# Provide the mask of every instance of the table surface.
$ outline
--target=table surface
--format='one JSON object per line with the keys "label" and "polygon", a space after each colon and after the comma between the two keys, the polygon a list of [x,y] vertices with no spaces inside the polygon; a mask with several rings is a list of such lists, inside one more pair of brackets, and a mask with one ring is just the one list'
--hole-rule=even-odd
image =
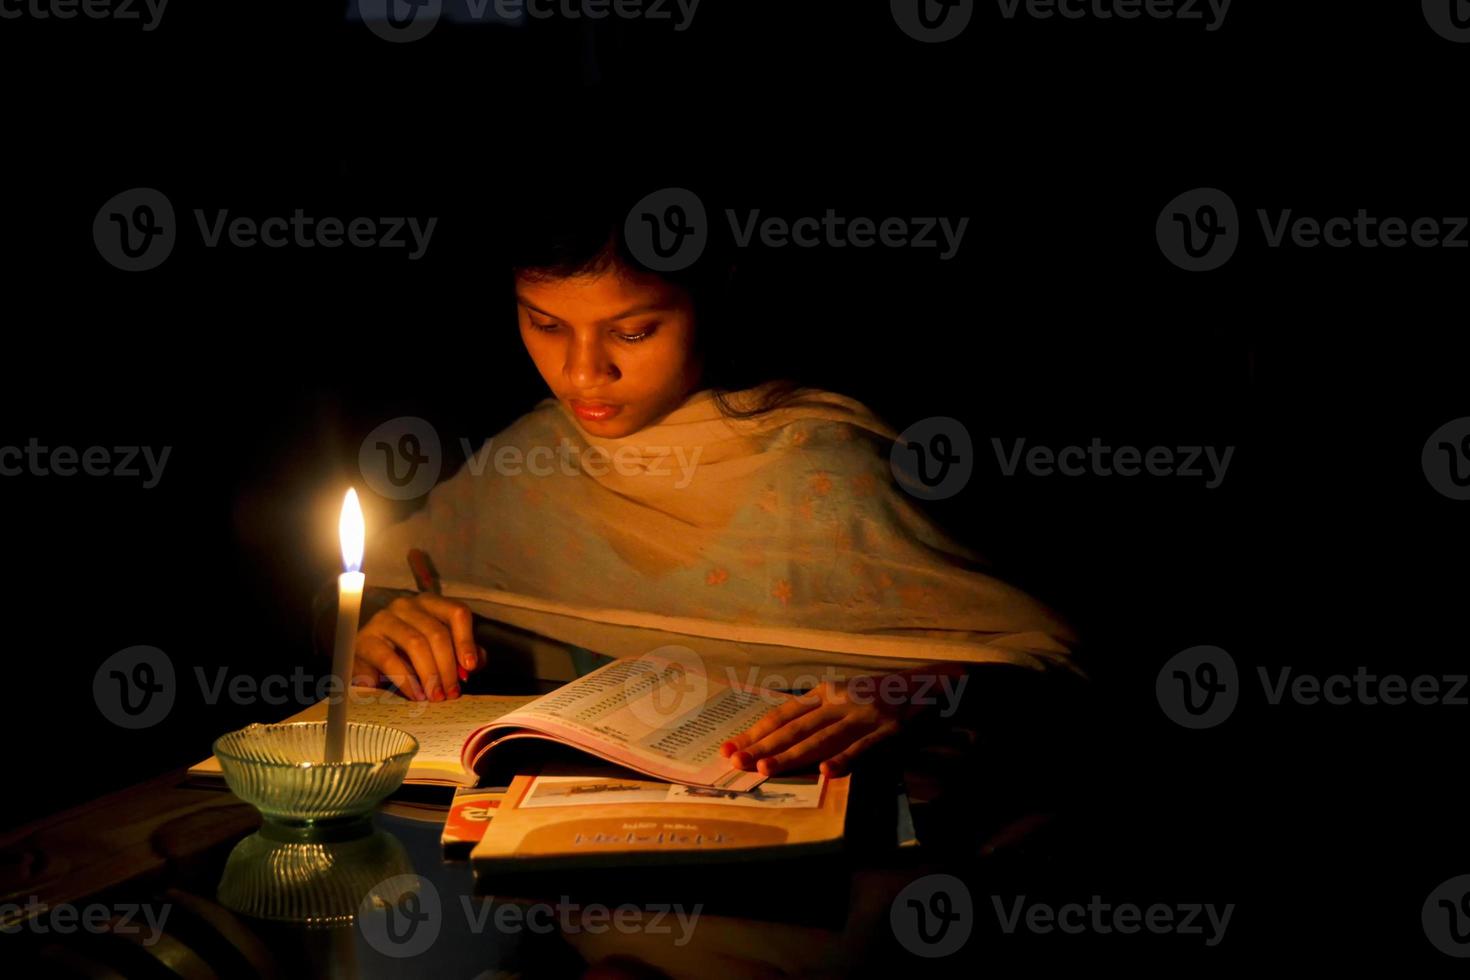
{"label": "table surface", "polygon": [[[262,825],[256,811],[225,790],[190,783],[183,771],[171,772],[0,836],[0,921],[34,969],[54,976],[395,976],[425,973],[448,976],[709,976],[715,962],[720,976],[770,976],[775,972],[846,976],[896,951],[887,917],[895,895],[909,882],[934,873],[968,874],[1015,857],[1034,858],[1051,814],[1031,808],[995,774],[978,784],[972,732],[950,730],[923,743],[893,743],[920,833],[919,847],[849,849],[817,870],[742,868],[731,874],[695,869],[668,873],[679,889],[662,928],[611,927],[617,887],[595,893],[610,909],[596,920],[577,884],[565,877],[545,882],[537,895],[479,896],[468,864],[443,860],[438,840],[446,805],[398,798],[382,805],[372,822],[439,902],[433,943],[406,960],[353,925],[317,929],[247,917],[221,905],[218,889],[229,853]],[[625,955],[663,971],[643,974]],[[98,928],[78,929],[74,923],[95,915]],[[529,917],[527,902],[542,904],[539,918]],[[145,925],[149,911],[160,925],[159,935]],[[681,930],[678,911],[698,918]],[[629,876],[628,882],[648,886],[647,875]],[[518,903],[520,917],[501,910]]]}

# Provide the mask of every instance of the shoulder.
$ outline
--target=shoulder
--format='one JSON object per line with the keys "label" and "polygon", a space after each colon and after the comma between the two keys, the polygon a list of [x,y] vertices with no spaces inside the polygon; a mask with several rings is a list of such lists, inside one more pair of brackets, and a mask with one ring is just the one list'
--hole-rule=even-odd
{"label": "shoulder", "polygon": [[764,417],[763,426],[768,448],[775,450],[795,450],[797,457],[828,453],[851,457],[881,455],[886,457],[898,433],[865,404],[857,399],[838,392],[814,388],[801,388]]}

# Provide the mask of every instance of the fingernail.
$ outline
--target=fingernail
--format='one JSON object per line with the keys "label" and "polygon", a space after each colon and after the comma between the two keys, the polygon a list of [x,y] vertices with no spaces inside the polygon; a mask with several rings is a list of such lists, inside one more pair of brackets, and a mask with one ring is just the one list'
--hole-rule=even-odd
{"label": "fingernail", "polygon": [[460,696],[460,690],[458,685],[453,685],[446,689],[446,697],[449,699],[453,699]]}
{"label": "fingernail", "polygon": [[461,665],[457,667],[458,677],[461,682],[467,681],[469,678],[469,674],[464,666]]}
{"label": "fingernail", "polygon": [[444,694],[442,688],[436,685],[431,689],[430,698],[431,701],[438,702],[444,700]]}

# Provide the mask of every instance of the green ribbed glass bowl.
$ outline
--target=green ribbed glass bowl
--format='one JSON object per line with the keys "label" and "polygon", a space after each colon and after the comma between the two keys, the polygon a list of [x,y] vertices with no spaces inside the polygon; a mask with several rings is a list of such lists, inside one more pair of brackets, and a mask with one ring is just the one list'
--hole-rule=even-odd
{"label": "green ribbed glass bowl", "polygon": [[301,826],[357,820],[370,815],[378,804],[400,786],[419,747],[417,739],[407,732],[381,725],[348,721],[342,762],[323,762],[327,722],[253,724],[219,737],[212,746],[229,788],[238,797],[256,807],[266,821]]}

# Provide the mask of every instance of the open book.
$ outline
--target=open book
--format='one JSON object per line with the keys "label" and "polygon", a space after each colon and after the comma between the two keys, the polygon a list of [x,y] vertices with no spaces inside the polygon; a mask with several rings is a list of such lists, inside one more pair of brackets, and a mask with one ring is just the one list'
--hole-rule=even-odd
{"label": "open book", "polygon": [[[767,689],[742,687],[706,674],[697,663],[646,654],[638,658],[613,661],[543,696],[464,695],[448,702],[415,702],[381,690],[354,688],[350,696],[348,720],[372,722],[406,730],[421,742],[406,782],[475,786],[499,746],[537,740],[562,744],[654,778],[687,785],[741,791],[753,789],[767,778],[761,774],[734,769],[718,750],[724,741],[749,727],[767,711],[791,696]],[[323,700],[287,721],[325,720],[328,706]],[[219,763],[213,757],[189,769],[191,776],[219,775]]]}

